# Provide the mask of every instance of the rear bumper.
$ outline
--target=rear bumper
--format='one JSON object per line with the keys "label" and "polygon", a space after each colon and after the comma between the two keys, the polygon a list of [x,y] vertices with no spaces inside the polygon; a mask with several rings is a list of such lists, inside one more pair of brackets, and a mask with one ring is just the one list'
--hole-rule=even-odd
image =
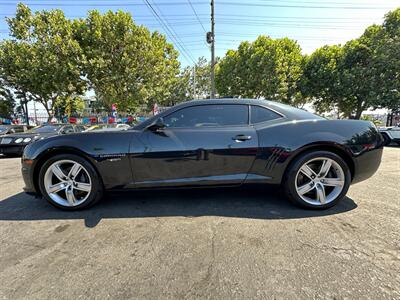
{"label": "rear bumper", "polygon": [[367,151],[358,156],[354,158],[354,164],[355,170],[353,179],[352,183],[357,183],[365,180],[371,177],[378,169],[380,165],[383,151],[382,147],[368,151]]}

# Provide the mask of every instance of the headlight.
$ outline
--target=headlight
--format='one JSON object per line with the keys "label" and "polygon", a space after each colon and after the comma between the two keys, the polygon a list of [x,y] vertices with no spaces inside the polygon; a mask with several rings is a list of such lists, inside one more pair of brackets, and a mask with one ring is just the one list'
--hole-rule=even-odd
{"label": "headlight", "polygon": [[15,143],[21,143],[23,140],[23,138],[19,138],[15,140]]}
{"label": "headlight", "polygon": [[29,138],[26,138],[22,141],[25,143],[27,143],[31,141],[31,138],[27,137]]}

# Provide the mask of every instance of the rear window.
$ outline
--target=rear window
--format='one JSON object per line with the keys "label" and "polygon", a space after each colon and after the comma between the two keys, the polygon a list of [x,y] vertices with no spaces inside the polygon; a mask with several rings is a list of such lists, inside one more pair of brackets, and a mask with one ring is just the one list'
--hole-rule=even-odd
{"label": "rear window", "polygon": [[259,106],[251,106],[251,123],[253,124],[260,123],[276,119],[281,118],[282,116],[266,108]]}

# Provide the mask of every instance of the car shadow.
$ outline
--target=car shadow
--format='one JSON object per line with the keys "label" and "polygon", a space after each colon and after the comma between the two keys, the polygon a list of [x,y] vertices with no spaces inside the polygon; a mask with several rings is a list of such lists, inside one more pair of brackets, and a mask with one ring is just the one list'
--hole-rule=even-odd
{"label": "car shadow", "polygon": [[30,196],[24,193],[19,193],[0,201],[0,220],[17,221],[52,220],[83,219],[87,227],[95,227],[102,219],[119,218],[135,218],[180,216],[185,217],[216,216],[238,218],[267,219],[288,219],[318,217],[343,213],[354,209],[358,206],[353,200],[347,197],[334,207],[326,210],[305,210],[294,206],[285,199],[279,189],[270,187],[264,188],[254,188],[243,187],[224,189],[225,188],[205,189],[177,190],[137,191],[108,194],[101,202],[87,210],[70,212],[62,211],[51,206],[43,199]]}

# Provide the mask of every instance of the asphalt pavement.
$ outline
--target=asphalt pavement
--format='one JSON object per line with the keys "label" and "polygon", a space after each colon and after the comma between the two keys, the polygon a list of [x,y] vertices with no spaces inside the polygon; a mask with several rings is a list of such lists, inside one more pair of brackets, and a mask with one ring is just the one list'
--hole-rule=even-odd
{"label": "asphalt pavement", "polygon": [[0,159],[0,299],[76,299],[80,298],[113,299],[400,299],[400,147],[385,148],[381,167],[372,178],[351,187],[347,197],[337,206],[325,211],[308,211],[294,207],[285,200],[277,188],[256,189],[248,188],[138,192],[110,194],[102,202],[88,210],[77,212],[63,212],[52,207],[43,200],[22,193],[23,182],[20,173],[20,158]]}

